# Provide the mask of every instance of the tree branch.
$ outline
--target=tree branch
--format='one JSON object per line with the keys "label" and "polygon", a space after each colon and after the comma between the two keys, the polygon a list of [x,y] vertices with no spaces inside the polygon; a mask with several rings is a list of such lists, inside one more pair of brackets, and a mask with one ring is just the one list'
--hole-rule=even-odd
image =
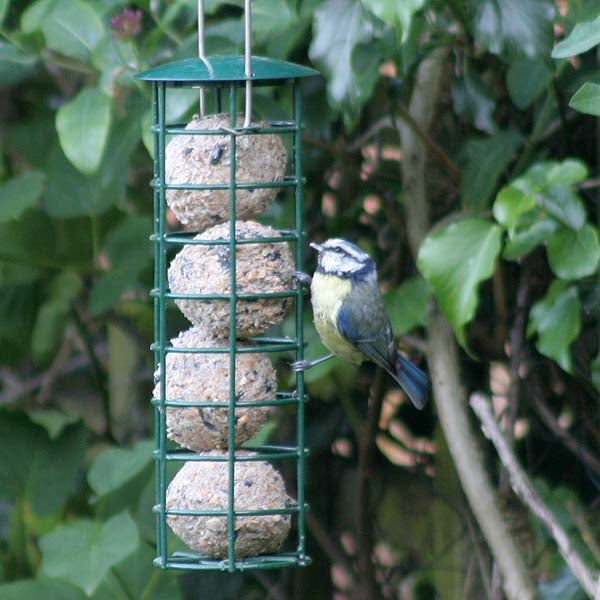
{"label": "tree branch", "polygon": [[492,413],[491,404],[487,398],[480,394],[473,394],[470,400],[470,405],[482,423],[497,451],[504,468],[508,471],[512,488],[517,495],[546,526],[557,544],[559,551],[586,593],[592,598],[600,598],[600,581],[597,573],[592,573],[568,538],[567,534],[551,511],[544,503],[533,487],[525,472],[521,467],[503,435],[497,422]]}
{"label": "tree branch", "polygon": [[[467,397],[461,381],[458,350],[454,336],[448,323],[438,310],[433,309],[428,323],[429,343],[427,358],[433,381],[433,389],[441,424],[465,494],[486,540],[502,573],[505,592],[511,600],[535,598],[536,592],[520,552],[498,508],[494,491],[488,477],[466,409]],[[419,248],[430,227],[429,207],[426,190],[426,147],[409,122],[399,127],[402,142],[403,158],[401,165],[404,191],[406,197],[407,233],[413,257],[417,257]],[[408,111],[421,131],[428,131],[433,118],[447,52],[445,48],[438,48],[420,64]]]}

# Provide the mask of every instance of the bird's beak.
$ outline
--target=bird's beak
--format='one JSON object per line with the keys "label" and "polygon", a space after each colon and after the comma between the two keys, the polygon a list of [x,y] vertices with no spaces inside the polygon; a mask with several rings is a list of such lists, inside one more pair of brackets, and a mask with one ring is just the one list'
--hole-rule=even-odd
{"label": "bird's beak", "polygon": [[310,242],[312,243],[309,243],[309,246],[318,252],[321,252],[323,248],[323,246],[314,242]]}

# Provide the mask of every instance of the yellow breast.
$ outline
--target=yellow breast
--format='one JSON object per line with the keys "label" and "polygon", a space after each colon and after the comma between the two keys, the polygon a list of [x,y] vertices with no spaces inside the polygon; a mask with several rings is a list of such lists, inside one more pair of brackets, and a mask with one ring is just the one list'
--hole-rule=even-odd
{"label": "yellow breast", "polygon": [[363,358],[362,353],[353,345],[340,335],[337,324],[338,314],[344,298],[350,293],[352,285],[350,281],[331,275],[320,273],[314,273],[311,288],[311,299],[313,310],[313,316],[315,327],[324,345],[334,354],[359,365]]}

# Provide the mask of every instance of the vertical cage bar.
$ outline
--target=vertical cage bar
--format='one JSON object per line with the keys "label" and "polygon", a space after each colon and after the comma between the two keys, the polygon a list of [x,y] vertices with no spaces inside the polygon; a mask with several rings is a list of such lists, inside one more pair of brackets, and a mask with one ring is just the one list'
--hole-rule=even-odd
{"label": "vertical cage bar", "polygon": [[[303,271],[303,186],[302,163],[302,129],[301,88],[298,80],[293,81],[293,117],[295,125],[293,144],[295,187],[295,218],[296,244],[296,267],[299,271]],[[305,428],[304,374],[300,371],[296,373],[297,411],[297,448],[298,452],[297,465],[298,537],[298,546],[297,550],[300,560],[305,560],[306,553],[305,546],[305,440],[304,432]],[[297,345],[297,360],[302,360],[304,355],[303,317],[304,309],[304,293],[301,283],[296,282],[296,313],[295,324]]]}
{"label": "vertical cage bar", "polygon": [[167,261],[165,240],[166,228],[165,170],[166,86],[164,82],[156,83],[155,125],[159,126],[155,134],[155,170],[154,174],[158,204],[158,217],[155,216],[156,235],[155,239],[156,249],[155,253],[158,297],[157,296],[158,312],[157,328],[155,334],[158,350],[158,371],[160,375],[159,387],[158,420],[157,450],[158,454],[157,475],[157,498],[159,525],[157,532],[157,543],[159,550],[161,565],[166,565],[167,561],[166,500],[167,483],[166,438],[166,381],[167,377],[166,360],[167,331],[166,318],[166,294],[167,290],[166,275],[166,265]]}
{"label": "vertical cage bar", "polygon": [[[230,315],[229,350],[230,354],[229,381],[228,444],[228,511],[227,518],[229,571],[231,572],[235,570],[235,440],[235,416],[236,394],[235,384],[236,374],[236,363],[237,317],[236,310],[237,306],[236,241],[236,139],[235,133],[230,133],[230,177],[229,181],[230,203],[229,209],[230,219],[229,243],[230,291]],[[232,131],[236,128],[237,116],[237,87],[233,82],[230,87],[230,114]]]}
{"label": "vertical cage bar", "polygon": [[166,227],[165,157],[166,133],[166,85],[163,81],[158,86],[158,174],[158,237],[156,241],[158,248],[157,256],[158,260],[158,339],[160,384],[159,382],[160,395],[158,407],[159,425],[158,448],[159,457],[158,468],[159,513],[160,521],[158,545],[160,549],[160,558],[162,563],[166,564],[168,552],[167,547],[166,516],[166,489],[167,485],[166,462],[166,408],[165,404],[166,396],[166,347],[167,343],[166,326],[166,294],[167,290],[166,273],[166,245],[165,241]]}
{"label": "vertical cage bar", "polygon": [[[160,233],[160,189],[155,185],[153,189],[153,202],[154,206],[153,219],[153,231],[154,275],[154,289],[158,290],[160,286],[160,270],[159,266],[160,247],[158,242]],[[158,344],[160,325],[160,312],[158,295],[153,298],[154,339],[155,343],[154,356],[154,363],[155,369],[159,368],[160,362],[160,354]],[[160,177],[159,134],[157,130],[153,132],[153,171],[154,183],[158,182]],[[160,544],[162,520],[161,515],[157,512],[155,516],[157,537],[156,541],[160,558],[160,565],[163,569],[166,565],[166,553]],[[152,125],[157,126],[159,122],[159,115],[158,84],[154,83],[152,87]],[[154,405],[154,431],[155,449],[160,448],[160,406]],[[157,472],[155,476],[155,505],[160,507],[161,501],[160,479]],[[154,466],[156,472],[160,467],[156,460]]]}

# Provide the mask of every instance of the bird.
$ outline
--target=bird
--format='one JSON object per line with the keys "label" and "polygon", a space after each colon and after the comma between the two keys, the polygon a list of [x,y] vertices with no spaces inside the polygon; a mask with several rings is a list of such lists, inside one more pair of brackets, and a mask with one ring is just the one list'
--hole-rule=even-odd
{"label": "bird", "polygon": [[306,370],[336,356],[343,358],[358,366],[367,359],[387,371],[406,393],[414,406],[421,410],[426,404],[430,387],[430,379],[423,371],[399,353],[381,292],[379,288],[376,266],[372,258],[358,246],[342,238],[331,238],[320,244],[313,242],[308,245],[318,252],[317,268],[313,276],[300,272],[295,273],[296,278],[302,285],[310,285],[312,310],[315,327],[324,345],[331,352],[326,356],[312,360],[299,360],[291,364],[292,369],[297,372]]}

